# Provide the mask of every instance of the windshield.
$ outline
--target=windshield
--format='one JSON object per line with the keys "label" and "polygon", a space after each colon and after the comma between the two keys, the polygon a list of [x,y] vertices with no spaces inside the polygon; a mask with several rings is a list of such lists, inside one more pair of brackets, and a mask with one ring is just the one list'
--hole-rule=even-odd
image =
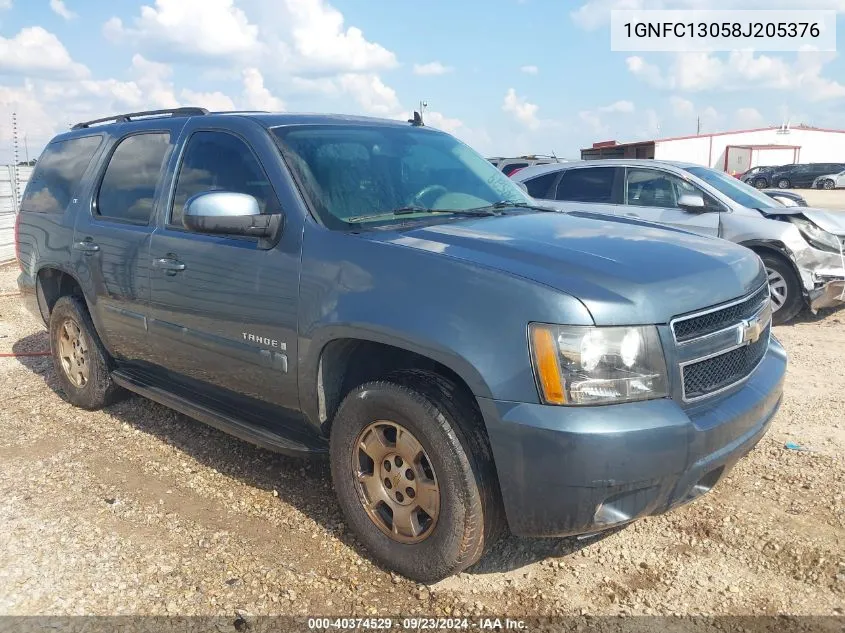
{"label": "windshield", "polygon": [[684,170],[704,181],[738,204],[751,209],[758,209],[777,208],[783,206],[775,200],[751,186],[722,172],[707,167],[688,167]]}
{"label": "windshield", "polygon": [[294,172],[311,206],[329,228],[342,229],[406,221],[410,219],[442,217],[503,202],[526,205],[533,202],[520,188],[487,160],[448,134],[424,128],[390,126],[334,125],[278,127],[272,130],[279,140],[287,163]]}

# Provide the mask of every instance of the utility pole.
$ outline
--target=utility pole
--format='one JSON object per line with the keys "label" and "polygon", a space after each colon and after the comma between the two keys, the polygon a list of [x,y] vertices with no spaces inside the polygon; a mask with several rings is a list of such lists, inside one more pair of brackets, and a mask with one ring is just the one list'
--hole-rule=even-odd
{"label": "utility pole", "polygon": [[27,165],[30,163],[28,149],[28,141],[27,136],[25,133],[24,138],[25,157]]}
{"label": "utility pole", "polygon": [[697,135],[700,135],[701,131],[701,124],[700,117],[701,116],[697,117]]}
{"label": "utility pole", "polygon": [[424,125],[424,110],[428,105],[427,101],[422,100],[421,102],[420,100],[420,109],[419,109],[421,120]]}
{"label": "utility pole", "polygon": [[13,207],[17,213],[17,210],[20,198],[18,173],[19,153],[18,133],[17,122],[17,116],[14,110],[12,114],[13,151],[13,155],[14,159],[12,167],[13,189],[13,194],[14,198],[13,203]]}

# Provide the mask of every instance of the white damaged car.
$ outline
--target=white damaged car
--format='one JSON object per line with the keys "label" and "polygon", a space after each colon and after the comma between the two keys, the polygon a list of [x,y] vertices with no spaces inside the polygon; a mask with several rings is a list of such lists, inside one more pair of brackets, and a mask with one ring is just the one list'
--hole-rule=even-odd
{"label": "white damaged car", "polygon": [[616,159],[532,166],[521,170],[513,176],[536,199],[561,211],[574,212],[594,212],[641,219],[674,226],[698,233],[717,236],[747,246],[761,257],[768,271],[775,324],[790,321],[806,305],[812,310],[845,304],[845,213],[808,207],[787,207],[771,197],[721,171],[688,163],[635,159]]}

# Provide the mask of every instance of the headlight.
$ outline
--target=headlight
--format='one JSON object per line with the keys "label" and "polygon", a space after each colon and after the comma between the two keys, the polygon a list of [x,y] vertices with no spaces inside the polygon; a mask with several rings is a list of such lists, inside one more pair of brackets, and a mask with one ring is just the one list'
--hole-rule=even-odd
{"label": "headlight", "polygon": [[838,238],[834,235],[820,228],[809,220],[799,217],[789,216],[788,218],[799,230],[809,244],[817,249],[836,253],[840,253],[842,248]]}
{"label": "headlight", "polygon": [[665,361],[656,326],[607,327],[565,326],[533,323],[528,328],[535,374],[542,399],[546,404],[565,405],[607,404],[667,397],[667,381]]}

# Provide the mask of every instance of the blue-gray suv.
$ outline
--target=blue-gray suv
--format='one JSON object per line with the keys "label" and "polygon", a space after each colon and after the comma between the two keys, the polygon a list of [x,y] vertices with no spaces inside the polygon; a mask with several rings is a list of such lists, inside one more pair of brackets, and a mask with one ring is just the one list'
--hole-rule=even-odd
{"label": "blue-gray suv", "polygon": [[339,116],[214,112],[185,108],[123,115],[77,125],[48,144],[25,191],[16,231],[21,290],[31,309],[47,324],[58,381],[69,402],[89,410],[107,406],[128,389],[267,449],[294,455],[328,454],[338,501],[353,532],[380,563],[418,581],[432,582],[473,565],[504,530],[531,537],[591,534],[671,509],[709,491],[763,436],[780,404],[787,355],[771,333],[771,308],[764,267],[756,254],[731,242],[621,217],[575,212],[562,214],[535,207],[519,187],[478,154],[449,135],[419,124]]}

